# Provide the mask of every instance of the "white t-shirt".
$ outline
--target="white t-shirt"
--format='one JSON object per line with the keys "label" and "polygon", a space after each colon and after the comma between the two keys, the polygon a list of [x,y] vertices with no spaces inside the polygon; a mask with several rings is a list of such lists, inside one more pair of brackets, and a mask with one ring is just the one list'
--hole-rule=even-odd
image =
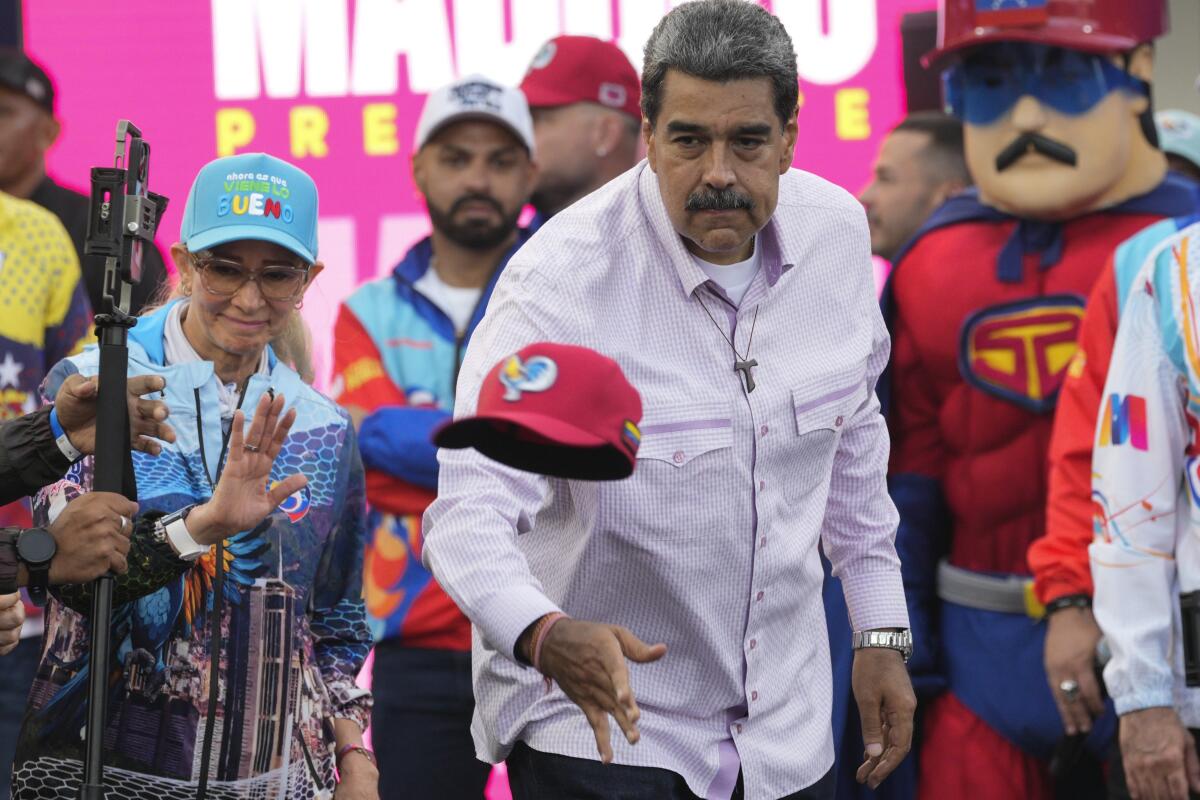
{"label": "white t-shirt", "polygon": [[441,278],[431,264],[422,277],[413,284],[418,291],[432,302],[448,316],[454,325],[456,333],[461,335],[466,329],[482,295],[482,288],[465,288],[449,286]]}
{"label": "white t-shirt", "polygon": [[743,261],[727,265],[716,265],[692,255],[693,259],[709,279],[720,285],[735,306],[739,305],[760,267],[761,259],[756,235],[754,242],[753,252],[749,258]]}

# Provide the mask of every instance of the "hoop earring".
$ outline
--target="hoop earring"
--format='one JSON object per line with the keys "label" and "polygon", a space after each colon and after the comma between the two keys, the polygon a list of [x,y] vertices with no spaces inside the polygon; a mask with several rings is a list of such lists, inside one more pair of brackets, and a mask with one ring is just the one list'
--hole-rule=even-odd
{"label": "hoop earring", "polygon": [[191,283],[180,283],[180,290],[181,294],[185,297],[190,297],[191,293]]}
{"label": "hoop earring", "polygon": [[301,310],[304,306],[304,301],[303,296],[299,301],[294,307],[297,311]]}

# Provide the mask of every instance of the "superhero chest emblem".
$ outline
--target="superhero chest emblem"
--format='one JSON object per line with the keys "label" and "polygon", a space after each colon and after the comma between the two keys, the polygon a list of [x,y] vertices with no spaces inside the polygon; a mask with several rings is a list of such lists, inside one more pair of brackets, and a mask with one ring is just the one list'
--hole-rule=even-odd
{"label": "superhero chest emblem", "polygon": [[1042,413],[1053,409],[1065,372],[1075,353],[1079,327],[1084,311],[1084,298],[1075,295],[1061,294],[991,306],[976,312],[967,319],[960,334],[959,367],[963,378],[977,389],[1036,413]]}

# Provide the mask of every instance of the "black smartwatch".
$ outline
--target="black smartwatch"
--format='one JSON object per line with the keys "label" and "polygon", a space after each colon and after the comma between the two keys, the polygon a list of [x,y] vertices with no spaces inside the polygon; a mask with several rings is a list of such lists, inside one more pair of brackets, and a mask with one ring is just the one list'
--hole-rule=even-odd
{"label": "black smartwatch", "polygon": [[27,589],[31,602],[40,607],[46,605],[50,565],[57,550],[56,542],[50,532],[43,528],[31,528],[20,533],[17,539],[17,556],[26,567],[29,575]]}

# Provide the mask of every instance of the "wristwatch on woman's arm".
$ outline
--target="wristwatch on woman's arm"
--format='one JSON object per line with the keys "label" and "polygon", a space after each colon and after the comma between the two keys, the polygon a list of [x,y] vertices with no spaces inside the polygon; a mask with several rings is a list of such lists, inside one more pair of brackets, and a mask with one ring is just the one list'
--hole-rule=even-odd
{"label": "wristwatch on woman's arm", "polygon": [[192,562],[212,549],[195,541],[189,533],[186,522],[188,516],[197,506],[193,504],[161,517],[155,521],[152,539],[157,543],[169,547],[181,560]]}

